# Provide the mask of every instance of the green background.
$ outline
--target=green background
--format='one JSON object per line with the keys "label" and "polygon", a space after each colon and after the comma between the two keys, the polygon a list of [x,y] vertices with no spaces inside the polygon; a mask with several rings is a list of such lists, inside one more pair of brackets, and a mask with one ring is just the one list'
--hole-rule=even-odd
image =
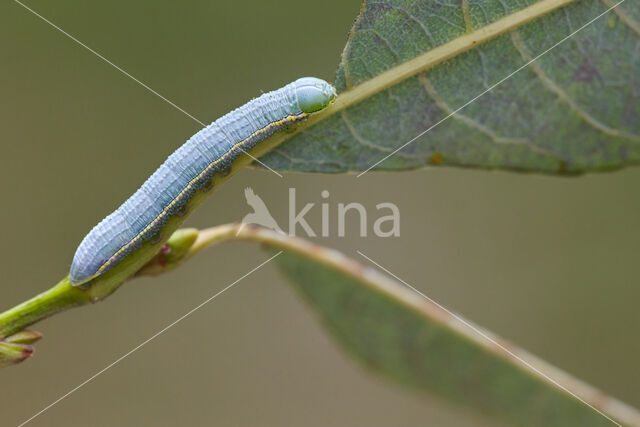
{"label": "green background", "polygon": [[[286,174],[284,179],[260,170],[246,170],[222,187],[187,221],[190,226],[205,227],[241,219],[249,210],[242,190],[251,185],[286,229],[288,187],[296,187],[299,205],[316,202],[308,221],[319,232],[321,190],[330,191],[332,237],[314,239],[358,259],[358,249],[439,302],[632,405],[640,406],[640,346],[634,332],[640,324],[637,257],[640,249],[639,169],[571,178],[438,168],[402,173],[371,173],[364,176]],[[242,281],[237,286],[33,421],[33,425],[395,425],[485,425],[491,422],[476,413],[384,381],[349,359],[330,339],[271,264]],[[131,194],[173,150],[200,126],[15,3],[0,4],[0,114],[3,154],[0,158],[2,291],[0,309],[8,308],[49,287],[67,273],[75,247],[90,228]],[[332,80],[348,30],[360,7],[357,0],[259,2],[83,2],[31,0],[28,5],[201,120],[208,122],[253,97],[307,74]],[[31,361],[0,371],[0,411],[7,426],[23,421],[269,257],[253,245],[234,243],[214,248],[172,274],[128,283],[105,302],[58,315],[36,326],[45,336]],[[397,203],[402,215],[401,238],[359,238],[356,220],[348,223],[346,238],[337,238],[337,204],[355,201],[368,207],[370,232],[379,202]]]}

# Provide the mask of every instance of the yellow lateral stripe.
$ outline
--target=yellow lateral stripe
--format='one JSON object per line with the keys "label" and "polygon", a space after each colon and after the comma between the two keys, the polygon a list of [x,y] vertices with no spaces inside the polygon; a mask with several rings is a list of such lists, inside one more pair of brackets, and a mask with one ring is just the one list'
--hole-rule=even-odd
{"label": "yellow lateral stripe", "polygon": [[236,143],[226,152],[207,166],[202,172],[192,179],[164,209],[142,230],[133,238],[112,255],[98,270],[94,277],[102,274],[107,267],[123,252],[139,240],[152,228],[158,223],[186,192],[190,190],[196,182],[208,173],[219,163],[225,159],[236,149],[247,143],[250,140],[276,127],[303,119],[309,114],[303,113],[293,116],[288,116],[281,120],[270,123],[266,126],[258,130],[246,138]]}

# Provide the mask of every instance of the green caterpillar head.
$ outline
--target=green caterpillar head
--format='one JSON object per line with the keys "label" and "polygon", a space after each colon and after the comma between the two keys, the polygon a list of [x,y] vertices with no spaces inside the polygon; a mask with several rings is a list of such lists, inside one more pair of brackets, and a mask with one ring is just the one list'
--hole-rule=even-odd
{"label": "green caterpillar head", "polygon": [[304,77],[294,81],[296,95],[298,100],[299,106],[304,113],[311,113],[319,111],[327,107],[336,97],[336,90],[332,85],[321,79],[310,77]]}

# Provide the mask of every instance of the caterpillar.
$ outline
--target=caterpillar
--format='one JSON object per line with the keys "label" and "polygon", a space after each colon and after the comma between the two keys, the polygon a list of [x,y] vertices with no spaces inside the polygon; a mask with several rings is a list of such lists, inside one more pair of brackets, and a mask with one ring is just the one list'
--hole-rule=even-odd
{"label": "caterpillar", "polygon": [[156,238],[170,217],[181,213],[196,191],[206,188],[211,185],[214,174],[227,172],[235,159],[275,133],[283,130],[293,123],[306,119],[310,114],[326,108],[336,97],[335,88],[323,80],[311,77],[303,77],[275,91],[268,92],[219,118],[195,134],[173,153],[142,185],[138,190],[117,209],[105,218],[86,235],[75,252],[69,274],[69,282],[75,286],[86,285],[90,281],[111,269],[136,250],[145,242]]}

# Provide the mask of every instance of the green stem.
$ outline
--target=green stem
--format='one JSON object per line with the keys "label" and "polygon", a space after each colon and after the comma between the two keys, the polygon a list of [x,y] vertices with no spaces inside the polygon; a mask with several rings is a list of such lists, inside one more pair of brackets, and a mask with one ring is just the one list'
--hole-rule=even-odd
{"label": "green stem", "polygon": [[72,286],[66,278],[48,290],[0,314],[0,339],[19,331],[28,326],[54,314],[69,308],[86,304],[92,301],[88,292]]}

